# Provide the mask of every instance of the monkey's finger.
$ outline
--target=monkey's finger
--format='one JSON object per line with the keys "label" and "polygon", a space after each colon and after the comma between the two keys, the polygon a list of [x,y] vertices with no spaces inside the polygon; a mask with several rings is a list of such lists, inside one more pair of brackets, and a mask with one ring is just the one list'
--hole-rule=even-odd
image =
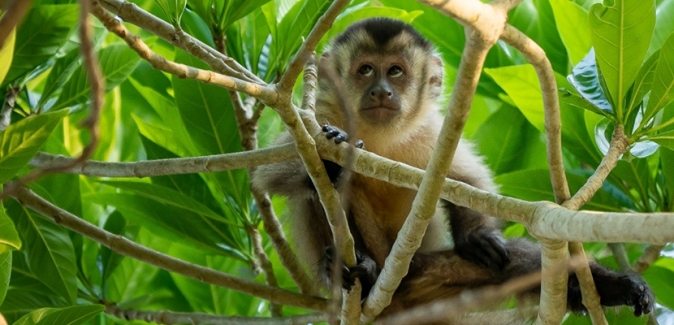
{"label": "monkey's finger", "polygon": [[337,144],[341,143],[346,141],[348,137],[345,133],[341,132],[334,137],[334,142]]}
{"label": "monkey's finger", "polygon": [[491,269],[498,270],[502,269],[509,261],[507,252],[498,238],[492,237],[471,237],[469,240],[477,247],[481,248],[476,255],[481,260],[484,265]]}

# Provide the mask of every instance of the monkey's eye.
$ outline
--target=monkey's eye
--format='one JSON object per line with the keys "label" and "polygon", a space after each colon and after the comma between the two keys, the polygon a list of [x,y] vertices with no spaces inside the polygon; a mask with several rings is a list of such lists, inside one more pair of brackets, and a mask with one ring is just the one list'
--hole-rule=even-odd
{"label": "monkey's eye", "polygon": [[397,66],[392,66],[388,71],[388,75],[394,78],[395,78],[399,77],[403,75],[403,70],[401,67]]}
{"label": "monkey's eye", "polygon": [[358,73],[363,76],[369,76],[371,75],[373,71],[373,67],[369,65],[365,64],[367,65],[363,65],[358,69]]}

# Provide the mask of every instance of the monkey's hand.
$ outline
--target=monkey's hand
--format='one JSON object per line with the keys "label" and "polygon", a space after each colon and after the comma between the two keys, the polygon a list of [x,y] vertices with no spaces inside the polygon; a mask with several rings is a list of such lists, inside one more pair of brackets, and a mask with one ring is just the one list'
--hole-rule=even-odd
{"label": "monkey's hand", "polygon": [[[347,141],[348,139],[348,134],[336,127],[326,124],[322,126],[322,131],[324,132],[327,139],[333,139],[336,144]],[[326,160],[323,160],[324,165],[327,173],[332,183],[335,184],[338,180],[342,173],[342,167],[334,162]],[[363,148],[363,143],[361,140],[357,140],[354,145],[359,148]]]}
{"label": "monkey's hand", "polygon": [[488,227],[482,227],[470,232],[467,236],[460,238],[455,238],[455,250],[458,255],[464,259],[493,270],[502,270],[510,261],[509,254],[506,248],[506,243],[499,230]]}
{"label": "monkey's hand", "polygon": [[[376,281],[378,274],[378,270],[375,261],[367,255],[363,254],[356,250],[357,265],[348,268],[342,261],[339,266],[341,269],[341,284],[344,289],[349,290],[355,285],[356,279],[360,279],[363,290],[361,297],[365,298]],[[328,274],[331,281],[334,277],[332,275],[332,267],[335,257],[335,246],[330,246],[325,249],[323,256],[325,273]]]}
{"label": "monkey's hand", "polygon": [[[591,261],[591,269],[597,290],[599,294],[601,306],[613,306],[626,305],[634,308],[634,315],[637,316],[650,313],[654,308],[655,299],[652,290],[641,276],[635,273],[630,272],[626,273],[615,272],[604,268]],[[569,307],[574,311],[585,311],[585,307],[582,304],[582,299],[577,278],[574,274],[569,276],[569,284],[568,297]]]}

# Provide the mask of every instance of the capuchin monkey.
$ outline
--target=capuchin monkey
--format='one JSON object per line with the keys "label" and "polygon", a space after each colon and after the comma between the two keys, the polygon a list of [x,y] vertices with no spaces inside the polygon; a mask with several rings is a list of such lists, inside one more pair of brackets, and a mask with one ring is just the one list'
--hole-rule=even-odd
{"label": "capuchin monkey", "polygon": [[[443,119],[439,111],[438,99],[442,89],[442,62],[431,44],[410,26],[402,22],[386,18],[372,18],[355,23],[332,41],[330,49],[320,58],[316,111],[318,122],[326,124],[323,128],[326,137],[338,143],[346,140],[347,134],[340,130],[350,128],[351,136],[364,142],[366,149],[377,154],[418,168],[425,169],[437,140]],[[466,289],[498,284],[513,278],[541,270],[540,247],[525,239],[505,240],[495,219],[441,199],[418,251],[413,258],[408,273],[395,293],[391,304],[382,314],[388,314],[438,299],[454,296]],[[344,208],[355,243],[358,265],[343,268],[341,283],[345,289],[350,289],[358,277],[363,285],[363,297],[367,296],[375,281],[411,208],[416,191],[353,173],[347,184],[339,184],[342,167],[324,159],[327,174],[346,200]],[[301,162],[297,160],[258,167],[252,178],[253,185],[257,188],[287,197],[289,229],[299,256],[325,286],[330,284],[330,266],[334,256],[334,241],[326,216],[313,184]],[[653,309],[654,298],[651,290],[642,278],[635,274],[615,272],[591,261],[591,269],[603,306],[629,305],[633,307],[635,316],[648,313]],[[460,140],[448,177],[490,192],[497,191],[490,171],[468,142]],[[584,311],[576,274],[570,274],[568,285],[568,309],[575,311]],[[287,133],[279,139],[280,143],[293,141]]]}

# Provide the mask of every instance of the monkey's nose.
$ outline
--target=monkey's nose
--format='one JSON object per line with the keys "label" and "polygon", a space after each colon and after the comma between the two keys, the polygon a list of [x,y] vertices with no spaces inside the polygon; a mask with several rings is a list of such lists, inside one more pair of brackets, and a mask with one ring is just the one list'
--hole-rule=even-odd
{"label": "monkey's nose", "polygon": [[373,88],[372,88],[370,92],[370,96],[372,99],[376,99],[381,100],[392,97],[392,92],[388,87],[378,86]]}

